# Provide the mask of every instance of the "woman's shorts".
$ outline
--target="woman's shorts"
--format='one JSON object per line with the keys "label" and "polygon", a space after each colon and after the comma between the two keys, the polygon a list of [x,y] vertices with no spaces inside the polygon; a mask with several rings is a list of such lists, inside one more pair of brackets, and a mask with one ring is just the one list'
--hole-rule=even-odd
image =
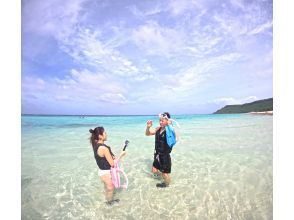
{"label": "woman's shorts", "polygon": [[171,159],[170,154],[156,154],[155,152],[154,157],[153,167],[154,167],[159,170],[163,173],[171,173]]}
{"label": "woman's shorts", "polygon": [[98,168],[98,175],[101,176],[105,175],[106,174],[110,174],[110,170],[102,170]]}

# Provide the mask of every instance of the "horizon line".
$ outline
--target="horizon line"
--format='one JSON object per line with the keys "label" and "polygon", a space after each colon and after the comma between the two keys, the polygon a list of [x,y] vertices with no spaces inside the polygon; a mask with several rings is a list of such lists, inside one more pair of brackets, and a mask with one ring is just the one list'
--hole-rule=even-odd
{"label": "horizon line", "polygon": [[[110,115],[102,114],[97,114],[99,115],[91,114],[32,114],[22,113],[21,116],[77,116],[84,117],[103,116],[155,116],[158,114],[108,114]],[[212,113],[186,113],[188,114],[184,113],[186,114],[172,114],[175,115],[199,115],[214,114]]]}

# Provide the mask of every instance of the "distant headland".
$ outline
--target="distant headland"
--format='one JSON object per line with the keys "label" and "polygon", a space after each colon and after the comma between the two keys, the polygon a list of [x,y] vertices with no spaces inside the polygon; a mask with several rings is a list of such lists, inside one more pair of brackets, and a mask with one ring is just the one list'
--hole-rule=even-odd
{"label": "distant headland", "polygon": [[273,98],[267,98],[269,99],[265,99],[256,101],[250,103],[246,103],[241,105],[227,105],[213,113],[214,114],[226,114],[241,113],[260,114],[273,115]]}

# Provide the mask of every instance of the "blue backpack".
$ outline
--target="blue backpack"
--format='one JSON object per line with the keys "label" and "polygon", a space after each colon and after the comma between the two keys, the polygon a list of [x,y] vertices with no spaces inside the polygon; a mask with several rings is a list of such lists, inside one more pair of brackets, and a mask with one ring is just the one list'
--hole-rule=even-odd
{"label": "blue backpack", "polygon": [[169,125],[168,125],[165,127],[166,133],[167,144],[169,145],[170,149],[171,148],[176,144],[176,137],[175,132],[173,126]]}

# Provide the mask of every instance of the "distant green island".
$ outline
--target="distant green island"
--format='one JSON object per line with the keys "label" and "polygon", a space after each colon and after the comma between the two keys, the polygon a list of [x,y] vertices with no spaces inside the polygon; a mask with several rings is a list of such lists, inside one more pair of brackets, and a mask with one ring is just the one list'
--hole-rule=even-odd
{"label": "distant green island", "polygon": [[240,113],[259,112],[273,111],[273,98],[268,98],[270,99],[266,99],[255,101],[253,102],[240,105],[227,105],[213,113],[214,114],[223,114]]}

